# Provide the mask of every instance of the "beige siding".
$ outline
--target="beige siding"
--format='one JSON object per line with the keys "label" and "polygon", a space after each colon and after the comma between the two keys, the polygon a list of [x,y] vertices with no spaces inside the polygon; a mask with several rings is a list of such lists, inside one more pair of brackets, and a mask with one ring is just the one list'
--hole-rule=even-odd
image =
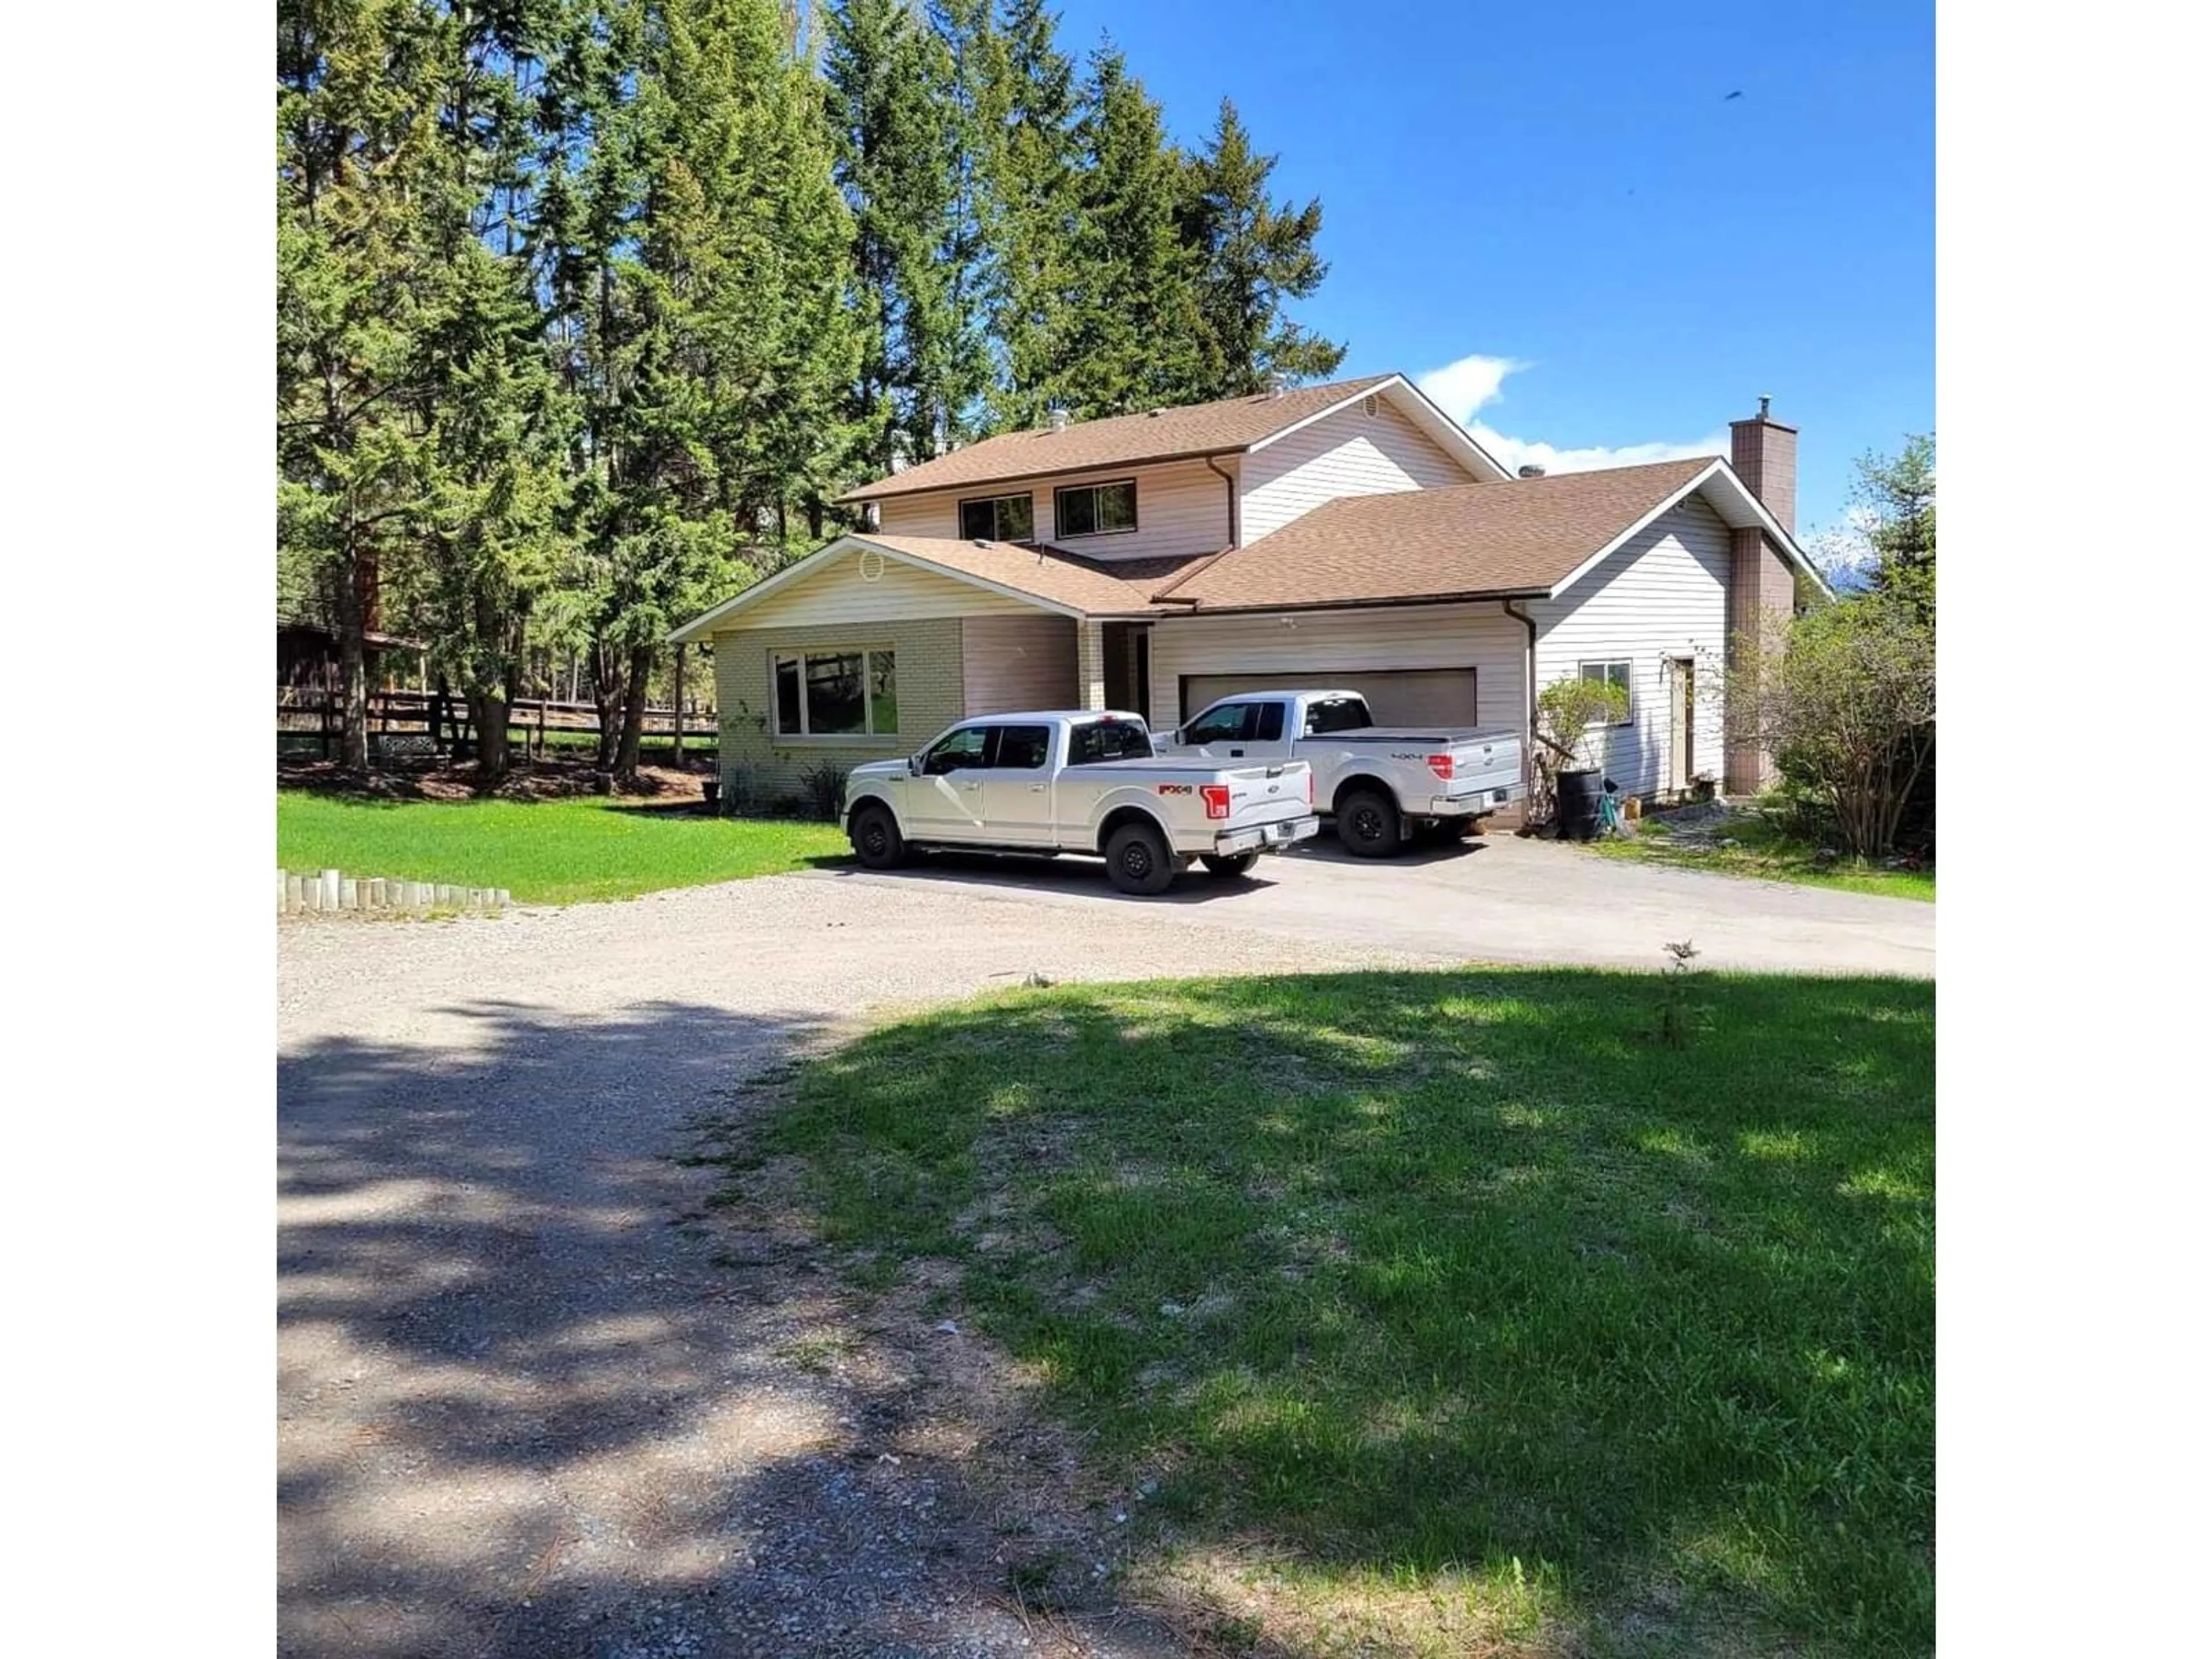
{"label": "beige siding", "polygon": [[[963,715],[962,620],[947,617],[730,629],[714,635],[722,778],[735,799],[744,794],[734,781],[742,771],[758,806],[804,793],[803,774],[823,763],[844,769],[864,761],[906,756]],[[896,733],[804,739],[779,736],[772,732],[771,657],[775,652],[801,647],[886,647],[895,649],[900,730]]]}
{"label": "beige siding", "polygon": [[1559,597],[1528,607],[1539,621],[1538,682],[1540,687],[1578,672],[1583,662],[1626,659],[1632,664],[1632,721],[1592,739],[1605,772],[1628,793],[1645,794],[1686,787],[1688,780],[1668,777],[1671,745],[1669,659],[1692,656],[1701,690],[1694,714],[1696,769],[1720,775],[1723,754],[1720,672],[1726,638],[1726,600],[1731,550],[1728,529],[1703,501],[1694,497],[1667,514]]}
{"label": "beige siding", "polygon": [[[960,534],[958,505],[963,499],[1027,492],[1032,494],[1034,525],[1039,538],[1097,559],[1177,556],[1217,551],[1228,543],[1228,484],[1200,460],[1116,469],[1094,473],[1032,479],[888,499],[880,503],[880,528],[889,534],[954,538]],[[1130,533],[1062,538],[1054,532],[1054,492],[1056,488],[1124,478],[1136,480],[1138,529]],[[1218,463],[1234,477],[1237,459],[1226,458]]]}
{"label": "beige siding", "polygon": [[1477,672],[1477,719],[1480,724],[1521,728],[1525,720],[1523,676],[1527,637],[1525,628],[1492,604],[1477,603],[1314,613],[1164,619],[1152,629],[1151,724],[1164,730],[1180,722],[1179,686],[1185,674],[1279,673],[1286,688],[1329,685],[1332,673],[1397,669],[1473,667]]}
{"label": "beige siding", "polygon": [[1247,545],[1328,501],[1341,497],[1472,483],[1473,476],[1385,401],[1379,399],[1376,413],[1369,416],[1357,405],[1315,422],[1243,459],[1240,538]]}
{"label": "beige siding", "polygon": [[1076,623],[1069,618],[1033,611],[1025,616],[970,617],[962,622],[964,715],[1073,707],[1076,692]]}
{"label": "beige siding", "polygon": [[868,580],[857,549],[833,555],[820,573],[809,574],[732,619],[747,629],[844,623],[870,624],[878,621],[987,614],[1035,615],[1032,605],[886,556],[875,580]]}

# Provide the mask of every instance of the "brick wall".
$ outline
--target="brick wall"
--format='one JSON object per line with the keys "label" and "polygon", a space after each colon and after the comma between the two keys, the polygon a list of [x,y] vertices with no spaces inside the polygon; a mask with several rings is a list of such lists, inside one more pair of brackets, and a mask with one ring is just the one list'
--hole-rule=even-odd
{"label": "brick wall", "polygon": [[[802,775],[824,763],[844,769],[866,761],[904,757],[963,716],[962,623],[953,617],[865,623],[837,623],[726,631],[713,637],[720,731],[720,767],[726,792],[733,791],[732,775],[744,768],[756,792],[767,799],[803,793]],[[879,648],[888,646],[895,651],[899,730],[896,734],[801,738],[772,733],[772,656],[776,651],[822,647]]]}
{"label": "brick wall", "polygon": [[[1771,617],[1789,617],[1795,609],[1795,580],[1788,562],[1758,528],[1732,530],[1728,623],[1729,632],[1728,665],[1730,675],[1740,678],[1748,674],[1739,648],[1744,639],[1765,639]],[[1754,793],[1774,780],[1772,760],[1756,744],[1741,741],[1731,732],[1726,748],[1723,787],[1729,793]]]}

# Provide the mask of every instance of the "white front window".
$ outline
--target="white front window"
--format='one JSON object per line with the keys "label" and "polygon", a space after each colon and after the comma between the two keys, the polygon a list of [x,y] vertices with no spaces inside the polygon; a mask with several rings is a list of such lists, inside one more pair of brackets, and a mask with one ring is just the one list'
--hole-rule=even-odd
{"label": "white front window", "polygon": [[1054,490],[1055,539],[1134,532],[1138,527],[1135,481],[1127,479],[1113,482],[1065,487]]}
{"label": "white front window", "polygon": [[842,647],[772,654],[773,726],[775,735],[786,737],[860,736],[896,733],[898,727],[895,652],[888,647]]}
{"label": "white front window", "polygon": [[1578,665],[1580,678],[1618,686],[1626,700],[1625,706],[1627,711],[1621,720],[1612,723],[1623,725],[1632,723],[1633,715],[1632,664],[1628,660],[1583,661]]}

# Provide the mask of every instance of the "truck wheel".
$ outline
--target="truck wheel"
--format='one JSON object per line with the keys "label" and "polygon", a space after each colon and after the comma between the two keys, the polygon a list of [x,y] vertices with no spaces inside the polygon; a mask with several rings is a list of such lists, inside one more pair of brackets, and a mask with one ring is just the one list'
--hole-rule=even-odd
{"label": "truck wheel", "polygon": [[1402,820],[1395,802],[1386,794],[1370,789],[1358,789],[1346,796],[1336,818],[1340,844],[1353,855],[1368,858],[1387,858],[1397,854],[1404,839]]}
{"label": "truck wheel", "polygon": [[879,805],[867,805],[857,811],[850,822],[849,837],[856,857],[864,868],[887,871],[907,863],[909,852],[890,811]]}
{"label": "truck wheel", "polygon": [[1157,828],[1143,823],[1127,823],[1112,833],[1105,848],[1109,880],[1119,891],[1139,896],[1156,896],[1166,890],[1182,867]]}
{"label": "truck wheel", "polygon": [[1200,855],[1200,861],[1212,874],[1223,878],[1240,878],[1248,874],[1256,864],[1260,854],[1255,850],[1231,855]]}

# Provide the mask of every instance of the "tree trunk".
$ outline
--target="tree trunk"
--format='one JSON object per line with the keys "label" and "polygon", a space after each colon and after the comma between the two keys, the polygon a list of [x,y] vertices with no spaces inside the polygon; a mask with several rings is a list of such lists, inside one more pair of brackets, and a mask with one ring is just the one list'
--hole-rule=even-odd
{"label": "tree trunk", "polygon": [[620,742],[614,769],[616,778],[625,788],[634,786],[636,781],[653,655],[651,647],[634,647],[629,656],[627,694],[624,700]]}
{"label": "tree trunk", "polygon": [[490,787],[503,780],[509,769],[510,757],[507,726],[509,705],[499,691],[471,689],[467,698],[470,714],[476,731],[477,776],[480,785]]}
{"label": "tree trunk", "polygon": [[625,689],[621,657],[611,643],[595,637],[591,647],[591,691],[598,721],[596,765],[603,771],[615,765]]}
{"label": "tree trunk", "polygon": [[339,689],[341,702],[339,764],[348,772],[366,773],[368,769],[365,633],[367,605],[366,584],[371,567],[356,550],[347,558],[338,586]]}

